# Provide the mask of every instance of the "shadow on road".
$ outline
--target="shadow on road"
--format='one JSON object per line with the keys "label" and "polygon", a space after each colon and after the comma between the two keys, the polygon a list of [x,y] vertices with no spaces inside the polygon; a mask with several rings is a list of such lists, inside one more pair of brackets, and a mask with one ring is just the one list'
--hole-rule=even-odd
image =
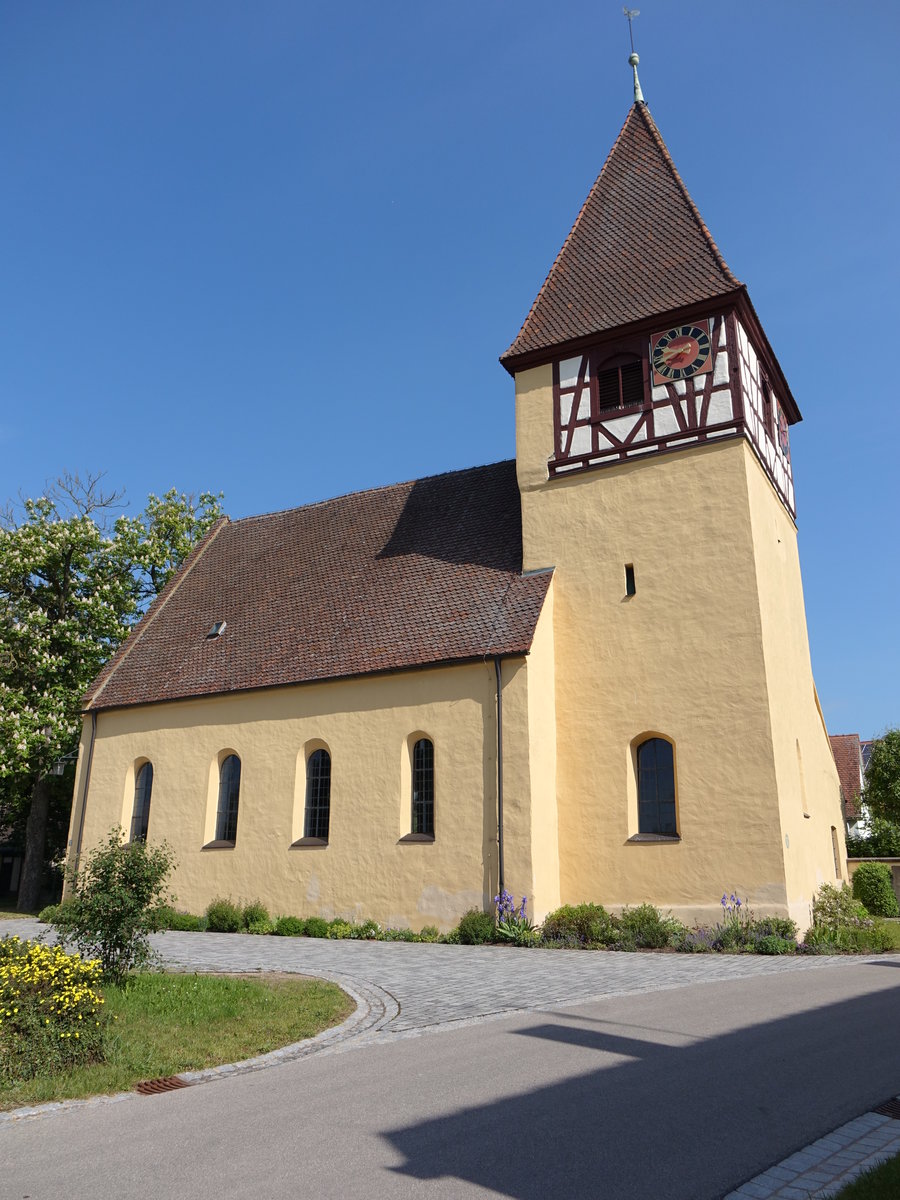
{"label": "shadow on road", "polygon": [[[407,1160],[394,1170],[418,1180],[452,1177],[519,1200],[715,1200],[744,1180],[900,1090],[900,1041],[895,1034],[900,1008],[900,992],[892,988],[679,1046],[640,1036],[640,1026],[623,1027],[574,1017],[544,1020],[509,1033],[508,1056],[517,1056],[524,1038],[575,1046],[584,1052],[584,1075],[382,1134]],[[498,1090],[504,1090],[504,1057],[497,1060]]]}

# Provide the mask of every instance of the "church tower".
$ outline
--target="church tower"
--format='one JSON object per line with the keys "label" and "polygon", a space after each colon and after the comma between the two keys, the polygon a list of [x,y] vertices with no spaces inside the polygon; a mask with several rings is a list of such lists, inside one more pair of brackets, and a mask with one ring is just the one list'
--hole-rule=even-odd
{"label": "church tower", "polygon": [[614,906],[650,901],[689,921],[716,919],[723,889],[749,899],[755,912],[790,915],[804,928],[817,885],[846,877],[839,786],[812,677],[798,557],[789,431],[801,414],[744,286],[731,272],[693,202],[639,91],[634,54],[636,101],[520,331],[500,361],[516,380],[517,476],[522,503],[523,571],[554,568],[553,624],[559,891],[563,903],[592,898]]}

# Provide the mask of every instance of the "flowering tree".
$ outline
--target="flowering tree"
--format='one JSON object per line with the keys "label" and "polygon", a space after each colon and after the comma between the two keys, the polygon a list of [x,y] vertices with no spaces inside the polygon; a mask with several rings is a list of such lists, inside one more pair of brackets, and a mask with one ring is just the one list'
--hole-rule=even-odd
{"label": "flowering tree", "polygon": [[8,815],[27,816],[25,827],[25,858],[19,892],[19,909],[32,910],[38,902],[51,797],[51,767],[78,747],[81,698],[93,678],[198,539],[222,513],[218,497],[203,493],[198,504],[191,496],[169,492],[161,499],[152,495],[142,515],[113,517],[121,495],[102,491],[99,477],[65,476],[38,498],[25,500],[19,512],[9,509],[0,520],[0,786]]}

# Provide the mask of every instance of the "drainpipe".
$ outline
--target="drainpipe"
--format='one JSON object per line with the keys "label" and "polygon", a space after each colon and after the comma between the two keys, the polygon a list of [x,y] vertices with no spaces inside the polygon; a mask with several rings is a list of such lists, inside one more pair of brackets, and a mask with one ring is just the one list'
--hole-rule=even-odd
{"label": "drainpipe", "polygon": [[497,808],[498,830],[498,857],[499,893],[504,890],[503,812],[503,748],[502,733],[503,729],[502,714],[502,685],[501,662],[500,657],[494,657],[496,679],[497,703]]}
{"label": "drainpipe", "polygon": [[91,730],[87,756],[78,831],[76,842],[74,861],[74,873],[79,868],[88,794],[97,724],[97,711],[91,711]]}

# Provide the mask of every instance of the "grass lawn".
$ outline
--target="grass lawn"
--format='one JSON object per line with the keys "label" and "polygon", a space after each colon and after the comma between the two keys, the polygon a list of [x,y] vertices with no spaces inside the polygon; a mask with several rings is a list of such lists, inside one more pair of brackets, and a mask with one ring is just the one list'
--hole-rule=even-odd
{"label": "grass lawn", "polygon": [[892,918],[890,919],[884,919],[883,923],[893,939],[893,950],[900,950],[900,918]]}
{"label": "grass lawn", "polygon": [[900,1194],[900,1157],[895,1157],[881,1165],[863,1173],[853,1182],[836,1194],[834,1200],[895,1200]]}
{"label": "grass lawn", "polygon": [[14,1084],[0,1080],[0,1110],[50,1101],[130,1090],[142,1081],[248,1058],[310,1037],[342,1021],[353,1010],[353,1003],[336,985],[322,980],[278,977],[240,978],[225,976],[174,974],[146,974],[133,977],[124,987],[103,987],[109,1024],[106,1040],[107,1061],[64,1073]]}

